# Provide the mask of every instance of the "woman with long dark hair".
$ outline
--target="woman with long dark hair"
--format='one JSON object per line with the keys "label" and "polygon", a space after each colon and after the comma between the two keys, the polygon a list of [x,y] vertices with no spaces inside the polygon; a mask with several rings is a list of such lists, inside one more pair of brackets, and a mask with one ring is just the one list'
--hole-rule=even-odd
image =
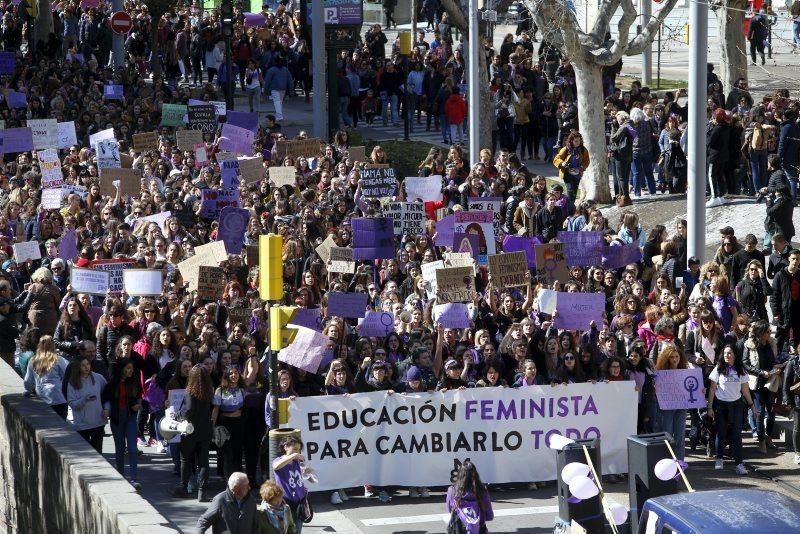
{"label": "woman with long dark hair", "polygon": [[53,336],[56,347],[62,356],[70,359],[78,355],[80,342],[84,340],[93,341],[96,339],[91,320],[76,296],[70,296],[65,302],[60,319]]}
{"label": "woman with long dark hair", "polygon": [[103,391],[102,397],[104,409],[109,413],[110,424],[115,446],[115,459],[116,467],[120,474],[124,474],[125,453],[127,448],[130,470],[130,483],[139,491],[140,485],[136,482],[138,465],[137,458],[137,414],[142,407],[142,389],[137,379],[134,375],[134,365],[132,361],[126,358],[120,358],[113,368],[113,375],[111,380]]}
{"label": "woman with long dark hair", "polygon": [[214,393],[209,372],[203,365],[197,364],[191,369],[187,380],[185,402],[185,420],[193,425],[193,432],[181,437],[180,448],[181,476],[180,484],[172,491],[173,495],[179,497],[189,497],[188,484],[193,462],[197,459],[198,477],[198,499],[201,503],[206,501],[206,489],[208,478],[208,459],[212,433],[211,415],[212,409],[212,400]]}
{"label": "woman with long dark hair", "polygon": [[455,481],[448,489],[446,498],[447,510],[451,514],[450,523],[460,522],[462,528],[457,527],[456,531],[464,531],[471,534],[488,533],[486,522],[492,520],[494,516],[490,496],[482,481],[476,468],[472,462],[466,460],[458,470]]}
{"label": "woman with long dark hair", "polygon": [[103,409],[101,401],[102,393],[107,383],[105,378],[100,374],[92,372],[91,361],[85,356],[78,356],[72,365],[67,388],[66,397],[69,405],[72,409],[72,424],[76,431],[99,452],[102,453],[102,443],[104,435],[104,429],[108,414]]}

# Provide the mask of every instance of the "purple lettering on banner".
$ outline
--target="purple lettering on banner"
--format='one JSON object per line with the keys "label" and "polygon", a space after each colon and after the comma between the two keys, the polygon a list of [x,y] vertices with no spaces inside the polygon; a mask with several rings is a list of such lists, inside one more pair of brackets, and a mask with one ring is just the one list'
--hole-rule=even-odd
{"label": "purple lettering on banner", "polygon": [[451,246],[454,238],[454,226],[455,216],[451,214],[436,222],[436,233],[437,233],[434,245],[439,246]]}
{"label": "purple lettering on banner", "polygon": [[240,127],[255,133],[258,131],[258,113],[242,112],[228,110],[226,117],[227,117],[226,124]]}
{"label": "purple lettering on banner", "polygon": [[557,313],[554,321],[556,328],[572,330],[589,330],[591,321],[595,321],[598,329],[602,324],[605,308],[605,293],[576,293],[558,292],[556,299],[556,309]]}
{"label": "purple lettering on banner", "polygon": [[330,292],[328,298],[328,309],[327,307],[328,316],[335,316],[343,318],[364,318],[366,314],[366,308],[368,300],[367,294],[363,293]]}
{"label": "purple lettering on banner", "polygon": [[353,240],[353,260],[391,259],[395,257],[393,222],[390,218],[355,218],[351,220]]}
{"label": "purple lettering on banner", "polygon": [[536,267],[535,254],[535,250],[534,246],[537,244],[542,244],[542,241],[536,237],[528,238],[530,237],[508,235],[504,237],[503,244],[503,252],[514,252],[521,251],[525,252],[529,269],[533,269]]}
{"label": "purple lettering on banner", "polygon": [[358,326],[359,335],[367,337],[385,337],[391,333],[394,329],[394,318],[393,314],[388,312],[368,311],[365,317]]}
{"label": "purple lettering on banner", "polygon": [[626,245],[604,247],[602,250],[602,264],[604,268],[613,269],[621,268],[633,263],[636,263],[641,260],[642,255],[637,243],[624,244]]}
{"label": "purple lettering on banner", "polygon": [[0,153],[5,154],[9,154],[30,151],[34,149],[32,130],[27,128],[12,128],[0,130]]}
{"label": "purple lettering on banner", "polygon": [[261,13],[256,13],[244,12],[244,21],[245,29],[248,29],[252,27],[258,27],[266,25],[266,18]]}
{"label": "purple lettering on banner", "polygon": [[318,308],[311,309],[303,308],[298,308],[293,318],[289,323],[290,325],[303,326],[314,330],[320,332],[322,331],[322,323],[321,310]]}
{"label": "purple lettering on banner", "polygon": [[597,266],[601,265],[604,242],[601,232],[577,231],[560,231],[558,234],[557,240],[564,244],[564,250],[567,263],[568,266]]}
{"label": "purple lettering on banner", "polygon": [[[222,130],[222,140],[220,144],[220,149],[248,156],[252,156],[252,147],[254,139],[254,133],[247,129],[228,123],[224,123]],[[229,116],[234,112],[228,112]]]}
{"label": "purple lettering on banner", "polygon": [[440,324],[446,328],[471,328],[470,315],[468,305],[464,303],[447,303],[443,304],[435,305],[433,313],[435,320]]}
{"label": "purple lettering on banner", "polygon": [[228,206],[220,210],[218,241],[223,241],[228,254],[240,254],[244,243],[244,237],[249,217],[249,211],[246,209]]}
{"label": "purple lettering on banner", "polygon": [[663,410],[688,409],[698,409],[707,407],[707,403],[703,388],[703,377],[701,368],[691,369],[661,370],[655,372],[655,380],[656,392],[659,408]]}
{"label": "purple lettering on banner", "polygon": [[15,56],[15,52],[0,52],[0,75],[13,75],[15,72],[16,63]]}
{"label": "purple lettering on banner", "polygon": [[71,261],[78,255],[77,238],[75,229],[72,229],[64,234],[58,246],[58,256],[66,261]]}
{"label": "purple lettering on banner", "polygon": [[27,108],[27,97],[25,93],[9,90],[7,97],[7,103],[9,108]]}

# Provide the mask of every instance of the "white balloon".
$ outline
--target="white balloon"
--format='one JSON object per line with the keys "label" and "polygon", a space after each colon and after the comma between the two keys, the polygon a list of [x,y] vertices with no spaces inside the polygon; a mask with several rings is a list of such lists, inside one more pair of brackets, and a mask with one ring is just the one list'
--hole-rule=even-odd
{"label": "white balloon", "polygon": [[568,484],[577,476],[588,476],[590,469],[588,465],[578,462],[571,462],[564,466],[561,472],[561,478],[564,483]]}
{"label": "white balloon", "polygon": [[586,476],[575,476],[569,484],[569,488],[572,495],[583,500],[589,499],[599,494],[599,489],[593,481]]}
{"label": "white balloon", "polygon": [[554,434],[550,436],[549,444],[549,448],[559,450],[561,450],[567,445],[574,443],[574,440],[563,436],[559,434]]}
{"label": "white balloon", "polygon": [[628,510],[624,506],[620,504],[615,502],[611,502],[609,506],[609,510],[615,525],[619,525],[624,524],[628,517]]}
{"label": "white balloon", "polygon": [[677,464],[674,459],[666,458],[658,461],[654,467],[654,472],[657,478],[663,481],[671,480],[676,475],[678,468]]}

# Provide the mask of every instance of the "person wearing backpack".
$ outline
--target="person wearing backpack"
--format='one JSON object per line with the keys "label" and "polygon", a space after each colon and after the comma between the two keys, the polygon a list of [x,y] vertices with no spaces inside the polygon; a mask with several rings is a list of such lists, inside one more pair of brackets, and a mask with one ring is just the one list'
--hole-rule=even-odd
{"label": "person wearing backpack", "polygon": [[458,469],[454,483],[448,488],[446,500],[447,508],[450,518],[447,529],[448,534],[464,533],[469,534],[478,534],[489,533],[485,522],[493,520],[494,516],[490,495],[482,482],[475,466],[467,459]]}

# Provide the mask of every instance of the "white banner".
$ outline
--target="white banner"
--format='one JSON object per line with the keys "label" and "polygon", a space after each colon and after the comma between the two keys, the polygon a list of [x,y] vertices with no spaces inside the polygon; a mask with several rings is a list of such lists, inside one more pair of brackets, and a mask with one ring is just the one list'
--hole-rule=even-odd
{"label": "white banner", "polygon": [[633,381],[591,384],[572,384],[568,386],[537,386],[518,389],[480,388],[455,391],[401,395],[382,392],[344,396],[299,397],[290,403],[288,427],[301,430],[307,466],[314,468],[319,482],[308,486],[313,492],[361,485],[442,486],[450,484],[452,471],[458,462],[470,459],[478,468],[485,483],[497,483],[556,480],[556,452],[547,447],[550,435],[559,434],[575,439],[601,438],[602,473],[623,473],[627,471],[627,437],[636,433],[636,409],[619,409],[623,406],[636,406],[637,400]]}

